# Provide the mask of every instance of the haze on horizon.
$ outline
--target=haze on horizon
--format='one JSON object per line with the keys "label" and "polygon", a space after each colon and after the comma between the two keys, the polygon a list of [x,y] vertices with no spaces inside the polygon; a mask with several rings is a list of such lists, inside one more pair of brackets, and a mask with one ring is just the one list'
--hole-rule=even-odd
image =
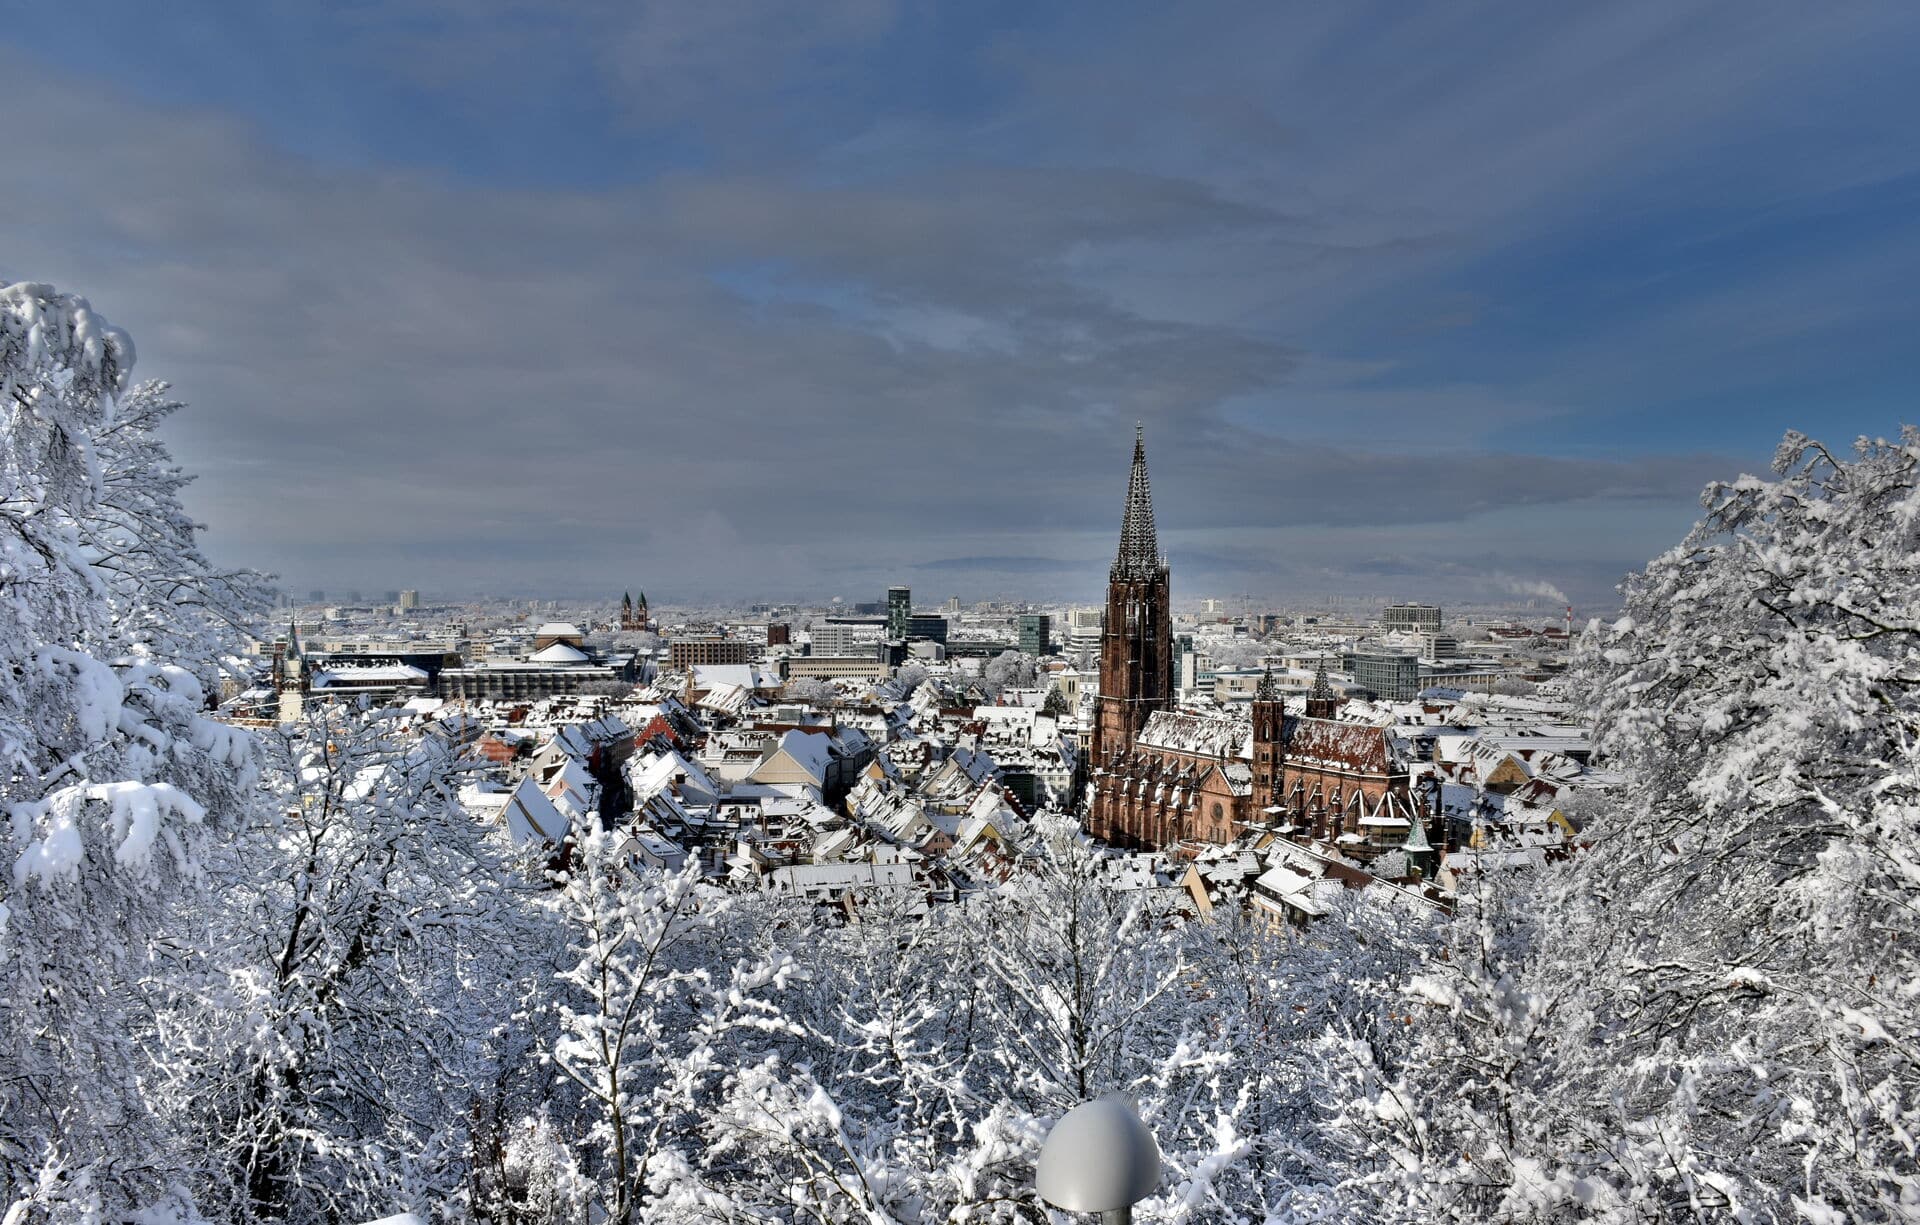
{"label": "haze on horizon", "polygon": [[451,6],[424,1],[352,6],[87,3],[14,9],[0,42],[12,113],[0,200],[0,280],[45,280],[86,296],[140,345],[140,376],[166,378],[191,406],[169,429],[215,558],[279,572],[288,586],[533,594],[645,588],[657,601],[874,594],[888,581],[946,594],[1095,595],[1113,551],[1134,421],[1144,422],[1161,532],[1177,594],[1376,592],[1449,600],[1549,582],[1588,606],[1687,529],[1705,481],[1762,469],[1788,428],[1838,443],[1897,432],[1919,372],[1920,144],[1912,135],[1920,10],[1908,4],[1319,5],[925,4],[887,0]]}

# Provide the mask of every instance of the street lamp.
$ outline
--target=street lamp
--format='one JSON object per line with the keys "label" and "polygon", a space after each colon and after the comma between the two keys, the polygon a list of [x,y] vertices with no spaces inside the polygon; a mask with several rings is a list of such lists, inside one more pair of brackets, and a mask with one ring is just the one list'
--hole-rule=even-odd
{"label": "street lamp", "polygon": [[1053,1128],[1042,1147],[1036,1166],[1036,1187],[1043,1200],[1066,1211],[1101,1214],[1103,1225],[1131,1225],[1132,1205],[1152,1193],[1161,1182],[1162,1170],[1157,1143],[1128,1098],[1116,1094],[1083,1104],[1068,1112]]}

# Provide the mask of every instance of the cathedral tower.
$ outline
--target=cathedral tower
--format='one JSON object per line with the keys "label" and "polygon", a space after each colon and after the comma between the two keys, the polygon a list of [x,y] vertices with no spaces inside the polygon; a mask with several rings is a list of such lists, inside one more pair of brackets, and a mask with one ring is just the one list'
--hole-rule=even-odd
{"label": "cathedral tower", "polygon": [[1264,672],[1251,707],[1253,730],[1254,758],[1252,765],[1255,818],[1266,822],[1272,815],[1260,810],[1281,805],[1283,801],[1282,789],[1285,719],[1282,694],[1269,665]]}
{"label": "cathedral tower", "polygon": [[1306,701],[1306,717],[1318,719],[1335,719],[1342,700],[1332,686],[1327,675],[1324,658],[1318,664],[1312,686]]}
{"label": "cathedral tower", "polygon": [[1130,750],[1138,733],[1155,710],[1172,710],[1173,674],[1168,566],[1158,549],[1142,433],[1138,426],[1118,552],[1111,568],[1101,648],[1099,684],[1091,746],[1091,763],[1098,769],[1112,755]]}

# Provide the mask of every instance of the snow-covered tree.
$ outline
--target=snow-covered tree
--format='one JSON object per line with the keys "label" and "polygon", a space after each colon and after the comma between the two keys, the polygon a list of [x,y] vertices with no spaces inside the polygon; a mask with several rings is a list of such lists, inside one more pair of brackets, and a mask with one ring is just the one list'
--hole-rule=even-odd
{"label": "snow-covered tree", "polygon": [[785,695],[795,700],[816,704],[827,704],[839,701],[842,696],[840,690],[830,681],[818,678],[800,678],[788,682],[784,689]]}
{"label": "snow-covered tree", "polygon": [[[139,1210],[181,1202],[179,1148],[147,1098],[157,1018],[169,999],[181,955],[181,905],[210,887],[201,863],[205,844],[242,820],[257,773],[251,738],[204,718],[214,678],[207,663],[234,646],[223,627],[240,615],[245,586],[214,575],[196,550],[169,460],[148,431],[158,411],[147,391],[130,392],[133,346],[80,299],[39,284],[0,285],[0,590],[8,611],[0,620],[0,834],[0,1135],[0,1216],[120,1220]],[[179,597],[171,611],[159,612],[163,587]]]}
{"label": "snow-covered tree", "polygon": [[1036,822],[1041,834],[1035,870],[981,900],[975,921],[982,924],[987,971],[996,986],[991,1003],[1007,1030],[1002,1066],[1008,1092],[1027,1102],[1071,1106],[1126,1086],[1128,1042],[1136,1024],[1175,990],[1186,967],[1182,948],[1175,942],[1154,938],[1153,927],[1162,920],[1144,904],[1144,894],[1113,889],[1102,877],[1103,860],[1072,823],[1054,817]]}
{"label": "snow-covered tree", "polygon": [[719,1101],[724,1073],[743,1062],[731,1041],[738,1030],[783,1032],[788,1026],[761,993],[784,985],[792,964],[782,955],[729,963],[713,936],[725,911],[726,895],[702,885],[697,864],[672,874],[648,868],[633,856],[622,833],[594,830],[576,839],[558,903],[575,959],[559,976],[567,990],[558,1007],[560,1033],[549,1054],[573,1102],[578,1102],[584,1175],[593,1182],[596,1216],[617,1225],[703,1206],[722,1216],[730,1201],[724,1189],[699,1172],[703,1155],[695,1143]]}
{"label": "snow-covered tree", "polygon": [[169,417],[184,407],[165,382],[147,381],[135,385],[119,401],[111,420],[96,432],[94,441],[100,491],[78,525],[87,560],[107,587],[110,618],[105,635],[115,654],[168,662],[191,669],[214,697],[222,672],[221,661],[264,600],[261,575],[213,567],[197,547],[197,526],[179,504],[179,493],[193,479],[180,470],[155,431]]}
{"label": "snow-covered tree", "polygon": [[440,737],[402,738],[392,730],[390,713],[341,705],[317,708],[268,736],[272,804],[227,847],[216,868],[223,882],[192,998],[168,1018],[175,1055],[169,1098],[179,1123],[211,1138],[196,1188],[202,1206],[229,1219],[327,1220],[381,1215],[397,1205],[423,1212],[452,1204],[467,1181],[469,1108],[500,1084],[502,1050],[531,1059],[527,1043],[514,1044],[511,1017],[526,1005],[514,985],[529,966],[551,965],[559,946],[540,906],[544,888],[537,865],[511,856],[455,802],[458,764]]}
{"label": "snow-covered tree", "polygon": [[1418,982],[1423,1037],[1403,1068],[1381,1066],[1375,1091],[1354,1098],[1353,1123],[1374,1139],[1383,1204],[1401,1215],[1546,1219],[1581,1215],[1622,1221],[1700,1215],[1752,1221],[1906,1219],[1920,1202],[1920,816],[1920,566],[1920,433],[1908,428],[1897,441],[1862,441],[1849,459],[1792,434],[1776,456],[1776,477],[1709,486],[1703,519],[1682,543],[1626,582],[1624,617],[1588,631],[1581,668],[1599,751],[1627,782],[1615,805],[1594,813],[1573,861],[1501,894],[1471,895],[1447,960]]}
{"label": "snow-covered tree", "polygon": [[1007,650],[984,664],[981,674],[982,682],[989,692],[997,695],[1007,689],[1033,686],[1037,677],[1037,668],[1034,658],[1016,650]]}

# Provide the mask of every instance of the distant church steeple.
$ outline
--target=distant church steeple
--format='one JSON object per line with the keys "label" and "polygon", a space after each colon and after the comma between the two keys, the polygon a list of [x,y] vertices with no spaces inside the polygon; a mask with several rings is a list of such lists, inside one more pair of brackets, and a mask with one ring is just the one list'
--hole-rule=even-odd
{"label": "distant church steeple", "polygon": [[637,604],[630,593],[624,593],[621,607],[620,626],[623,631],[639,631],[647,629],[649,618],[646,596],[642,591]]}
{"label": "distant church steeple", "polygon": [[[1100,668],[1090,759],[1095,769],[1102,769],[1114,755],[1130,752],[1138,734],[1155,711],[1172,710],[1174,693],[1169,568],[1158,547],[1144,447],[1144,431],[1137,426],[1119,545],[1112,566],[1101,641]],[[1144,831],[1124,828],[1111,806],[1096,805],[1091,822],[1094,835],[1111,841],[1134,844],[1144,840]]]}
{"label": "distant church steeple", "polygon": [[297,622],[290,621],[285,644],[276,651],[276,669],[275,686],[278,696],[278,720],[284,723],[298,720],[303,710],[305,699],[310,690],[311,682],[304,653],[298,637]]}

